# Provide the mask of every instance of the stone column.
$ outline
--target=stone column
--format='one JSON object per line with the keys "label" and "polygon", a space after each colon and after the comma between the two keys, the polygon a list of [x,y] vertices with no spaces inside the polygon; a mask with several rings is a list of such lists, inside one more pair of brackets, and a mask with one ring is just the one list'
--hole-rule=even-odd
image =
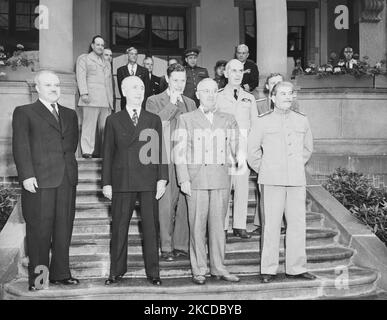
{"label": "stone column", "polygon": [[[73,44],[73,0],[40,0],[40,5],[42,6],[41,17],[43,20],[40,28],[39,51],[40,69],[49,69],[61,73],[74,73]],[[47,12],[48,16],[44,16]],[[44,19],[49,19],[45,21]]]}
{"label": "stone column", "polygon": [[256,10],[257,42],[257,63],[260,70],[260,75],[264,77],[273,72],[280,72],[286,76],[287,70],[287,36],[288,32],[287,13],[287,7],[286,0],[256,0]]}

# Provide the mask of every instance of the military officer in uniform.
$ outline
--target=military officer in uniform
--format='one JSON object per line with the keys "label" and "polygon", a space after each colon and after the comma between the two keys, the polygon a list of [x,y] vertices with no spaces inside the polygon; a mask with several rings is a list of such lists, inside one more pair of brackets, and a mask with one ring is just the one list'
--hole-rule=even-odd
{"label": "military officer in uniform", "polygon": [[[266,97],[256,100],[258,113],[260,115],[272,110],[272,102],[270,98],[270,95],[275,85],[280,82],[285,80],[283,75],[279,73],[272,73],[267,77],[264,88],[264,93]],[[257,196],[258,201],[256,208],[254,220],[254,224],[256,228],[252,233],[257,235],[261,235],[261,217],[263,210],[262,203]],[[298,101],[294,99],[291,108],[292,110],[297,111],[299,110]],[[285,224],[283,219],[281,229],[281,233],[284,234],[285,232]]]}
{"label": "military officer in uniform", "polygon": [[[245,156],[247,155],[247,137],[254,119],[258,117],[255,99],[253,95],[243,90],[241,86],[244,73],[244,68],[242,63],[238,59],[233,59],[227,63],[225,73],[228,83],[224,89],[219,91],[217,102],[217,109],[222,112],[231,114],[236,118],[240,132],[240,147]],[[233,232],[235,236],[246,239],[251,237],[246,230],[246,222],[247,218],[249,181],[250,171],[246,165],[243,172],[236,170],[232,176],[231,182],[231,186],[234,190],[233,215]],[[229,215],[227,213],[225,223],[225,230],[228,231],[229,221]],[[248,160],[246,156],[245,162]]]}
{"label": "military officer in uniform", "polygon": [[209,74],[207,69],[197,66],[197,62],[199,53],[199,49],[195,48],[193,49],[189,49],[185,51],[185,60],[186,64],[187,80],[185,89],[183,95],[192,99],[195,101],[197,108],[200,104],[196,95],[196,91],[198,83],[205,78],[209,78]]}
{"label": "military officer in uniform", "polygon": [[313,139],[308,120],[304,114],[290,110],[294,98],[293,94],[294,88],[290,82],[280,82],[272,89],[271,98],[274,104],[274,109],[258,117],[254,123],[248,139],[248,162],[252,169],[257,172],[263,201],[263,237],[261,245],[261,271],[263,284],[270,282],[275,278],[279,265],[280,234],[281,222],[285,210],[287,224],[286,237],[286,255],[285,269],[288,277],[310,280],[317,278],[312,274],[308,273],[306,267],[307,260],[306,255],[306,188],[305,165],[311,156],[313,149]]}

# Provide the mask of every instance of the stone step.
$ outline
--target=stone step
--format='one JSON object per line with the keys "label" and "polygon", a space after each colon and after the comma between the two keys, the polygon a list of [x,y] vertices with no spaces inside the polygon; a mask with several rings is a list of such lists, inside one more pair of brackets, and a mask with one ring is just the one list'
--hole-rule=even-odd
{"label": "stone step", "polygon": [[[72,237],[70,252],[70,256],[82,255],[109,254],[110,250],[110,235],[77,235]],[[334,239],[338,234],[336,231],[328,229],[307,229],[307,248],[329,246],[335,244]],[[260,246],[261,236],[254,236],[250,239],[243,240],[234,236],[230,233],[227,241],[226,252],[248,252],[255,251],[260,252]],[[141,237],[138,235],[133,235],[131,234],[128,239],[128,252],[131,254],[142,254]],[[281,237],[281,248],[285,247],[284,234]]]}
{"label": "stone step", "polygon": [[[351,258],[354,252],[350,249],[338,246],[324,247],[307,249],[308,263],[309,270],[318,270],[334,268],[341,266],[349,266]],[[110,259],[109,254],[96,254],[92,255],[76,255],[70,257],[70,264],[73,276],[80,278],[107,277],[109,273]],[[258,251],[252,252],[227,252],[225,264],[227,265],[230,272],[240,274],[257,274],[260,269],[260,256]],[[160,270],[162,278],[169,277],[174,277],[187,276],[191,274],[190,263],[188,258],[184,257],[180,257],[171,262],[160,261]],[[128,254],[128,277],[145,277],[145,273],[143,259],[141,254]],[[282,249],[280,253],[280,263],[279,272],[284,272],[284,253]]]}
{"label": "stone step", "polygon": [[[110,217],[80,218],[79,219],[77,215],[75,221],[74,219],[73,235],[81,235],[85,234],[92,235],[110,234]],[[306,217],[307,228],[320,228],[323,224],[323,218],[321,214],[315,213],[308,213]],[[141,219],[139,219],[137,214],[135,213],[132,218],[130,224],[129,230],[129,234],[139,234],[141,231]],[[250,232],[256,228],[253,224],[254,216],[249,215],[247,219],[247,230]],[[232,221],[230,218],[230,231],[232,227]]]}
{"label": "stone step", "polygon": [[4,299],[42,300],[63,299],[96,300],[100,299],[119,300],[193,300],[248,300],[291,299],[303,300],[308,299],[334,299],[373,295],[376,291],[375,284],[378,274],[374,270],[351,267],[346,271],[347,276],[345,282],[337,280],[337,274],[335,270],[329,270],[315,272],[317,279],[312,281],[289,279],[280,273],[273,283],[265,284],[260,283],[258,275],[241,276],[239,283],[230,283],[209,278],[204,286],[193,285],[190,277],[163,279],[163,285],[159,287],[153,286],[144,279],[134,279],[124,278],[120,284],[109,286],[104,285],[104,278],[83,280],[78,286],[51,286],[47,289],[29,293],[26,279],[16,280],[4,286]]}

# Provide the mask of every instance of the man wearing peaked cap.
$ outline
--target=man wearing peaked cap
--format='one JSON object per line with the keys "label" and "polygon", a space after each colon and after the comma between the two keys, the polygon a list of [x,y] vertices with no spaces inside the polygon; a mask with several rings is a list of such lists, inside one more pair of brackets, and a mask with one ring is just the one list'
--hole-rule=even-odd
{"label": "man wearing peaked cap", "polygon": [[197,66],[198,57],[200,50],[196,48],[186,49],[184,55],[186,64],[187,80],[184,92],[184,96],[186,96],[194,100],[197,106],[199,106],[199,102],[196,96],[196,89],[199,82],[205,78],[209,78],[209,74],[207,69]]}

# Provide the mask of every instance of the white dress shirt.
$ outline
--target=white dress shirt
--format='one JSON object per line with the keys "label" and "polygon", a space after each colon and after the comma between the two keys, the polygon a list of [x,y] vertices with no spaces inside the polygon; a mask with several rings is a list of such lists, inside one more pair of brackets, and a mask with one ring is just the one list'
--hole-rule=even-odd
{"label": "white dress shirt", "polygon": [[[52,112],[52,108],[51,103],[48,102],[40,98],[39,97],[40,102],[50,111],[51,114]],[[52,103],[55,105],[55,109],[58,115],[59,115],[59,111],[57,103]]]}
{"label": "white dress shirt", "polygon": [[129,114],[131,119],[133,119],[134,111],[135,110],[136,110],[138,117],[139,118],[140,118],[141,108],[141,106],[137,107],[139,108],[135,108],[127,106],[126,105],[126,109]]}
{"label": "white dress shirt", "polygon": [[133,64],[128,64],[127,66],[130,76],[131,74],[132,69],[133,71],[133,75],[136,75],[137,68],[137,64],[131,65]]}
{"label": "white dress shirt", "polygon": [[[183,99],[181,95],[180,94],[177,98],[177,102],[178,101],[182,103],[184,103]],[[170,97],[171,96],[171,92],[169,88],[166,90],[168,96]]]}
{"label": "white dress shirt", "polygon": [[207,112],[207,114],[204,110],[204,108],[201,104],[199,108],[203,113],[204,115],[211,124],[213,124],[213,121],[214,113],[216,110],[216,109],[212,111]]}

